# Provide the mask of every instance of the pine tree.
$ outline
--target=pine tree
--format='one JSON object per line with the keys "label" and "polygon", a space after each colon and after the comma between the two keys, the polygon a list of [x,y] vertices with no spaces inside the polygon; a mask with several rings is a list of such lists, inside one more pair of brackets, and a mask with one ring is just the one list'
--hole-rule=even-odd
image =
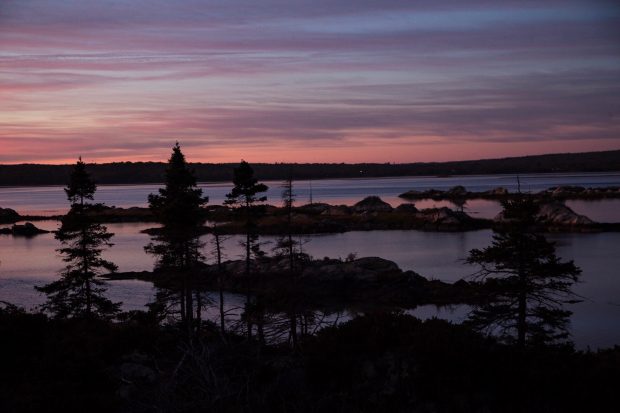
{"label": "pine tree", "polygon": [[292,229],[293,209],[296,198],[293,185],[293,179],[292,172],[289,171],[287,179],[283,182],[282,187],[283,188],[281,197],[284,211],[286,215],[286,232],[278,238],[277,243],[274,249],[275,253],[280,256],[287,256],[289,263],[289,269],[292,275],[295,270],[296,260],[300,255],[300,242],[293,238]]}
{"label": "pine tree", "polygon": [[246,293],[246,302],[245,315],[247,326],[247,331],[248,339],[252,338],[252,318],[255,316],[260,317],[256,310],[260,306],[252,302],[249,287],[249,278],[251,271],[251,262],[252,256],[261,256],[260,245],[256,231],[256,220],[261,213],[260,204],[266,200],[266,196],[259,196],[259,194],[266,192],[268,187],[257,180],[254,176],[254,172],[252,168],[247,162],[242,160],[239,166],[234,169],[233,184],[234,185],[230,193],[225,196],[227,197],[225,204],[231,206],[244,216],[245,224],[245,232],[246,238],[243,244],[246,252],[245,257],[246,264],[245,269],[246,281],[248,285]]}
{"label": "pine tree", "polygon": [[193,170],[189,169],[178,142],[173,147],[165,175],[165,187],[160,189],[158,195],[150,194],[148,198],[149,207],[162,225],[161,234],[155,237],[155,241],[146,247],[147,252],[154,254],[158,257],[157,268],[173,270],[188,270],[205,258],[200,252],[202,245],[198,240],[203,226],[206,220],[206,211],[204,207],[208,201],[208,197],[203,197],[201,189],[197,187],[197,183]]}
{"label": "pine tree", "polygon": [[217,223],[213,223],[212,229],[214,244],[214,248],[213,252],[215,256],[216,262],[218,269],[218,287],[219,299],[220,331],[223,338],[224,338],[226,333],[224,293],[224,280],[225,272],[223,264],[223,259],[224,243],[228,238],[222,235],[218,226]]}
{"label": "pine tree", "polygon": [[117,268],[115,264],[100,257],[104,248],[112,246],[110,242],[113,234],[108,232],[106,227],[94,221],[92,215],[102,205],[92,204],[87,200],[93,200],[96,186],[86,170],[86,166],[80,158],[74,168],[65,192],[71,205],[69,213],[63,217],[60,228],[54,237],[62,243],[63,247],[58,249],[67,265],[60,279],[37,289],[49,296],[43,308],[52,313],[58,318],[80,317],[85,318],[110,318],[119,312],[121,303],[114,303],[105,297],[105,283],[97,277],[106,272],[115,272]]}
{"label": "pine tree", "polygon": [[[174,276],[177,282],[180,309],[182,321],[190,327],[194,319],[193,290],[190,281],[190,272],[205,260],[201,250],[204,245],[200,240],[201,231],[206,219],[206,211],[204,207],[209,199],[202,196],[202,190],[198,188],[194,172],[188,166],[178,141],[172,149],[165,175],[165,187],[160,189],[157,195],[151,194],[148,198],[150,208],[162,225],[161,231],[153,237],[153,241],[145,247],[146,252],[155,255],[157,259],[156,267]],[[170,298],[171,294],[161,292],[158,296]],[[195,314],[201,313],[199,307]],[[200,296],[197,301],[200,305]]]}
{"label": "pine tree", "polygon": [[259,204],[267,200],[266,196],[257,196],[267,191],[268,187],[260,182],[255,178],[253,169],[247,162],[242,160],[239,166],[234,169],[233,186],[231,192],[226,195],[226,204],[235,208],[242,213],[245,221],[246,239],[244,246],[246,250],[246,275],[250,275],[252,253],[257,251],[258,241],[256,234],[256,218],[261,214]]}
{"label": "pine tree", "polygon": [[475,309],[470,315],[469,322],[475,327],[497,333],[505,341],[514,342],[520,347],[530,344],[551,344],[568,337],[567,324],[571,312],[564,309],[563,304],[578,302],[570,287],[577,282],[581,271],[572,261],[563,262],[556,256],[554,244],[546,240],[544,236],[536,233],[536,215],[539,205],[529,196],[523,195],[515,199],[503,202],[505,224],[494,232],[492,244],[486,248],[471,250],[466,262],[481,266],[478,277],[488,282],[486,286],[492,286],[492,297],[484,304]]}

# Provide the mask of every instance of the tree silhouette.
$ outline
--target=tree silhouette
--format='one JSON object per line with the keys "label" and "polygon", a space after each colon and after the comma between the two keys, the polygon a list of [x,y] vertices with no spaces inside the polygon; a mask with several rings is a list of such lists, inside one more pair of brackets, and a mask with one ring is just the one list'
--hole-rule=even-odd
{"label": "tree silhouette", "polygon": [[266,196],[258,196],[258,194],[268,191],[268,187],[257,180],[254,176],[254,172],[252,168],[247,162],[242,160],[239,166],[234,169],[233,186],[231,192],[227,194],[225,204],[236,208],[244,217],[246,233],[246,240],[244,244],[246,252],[246,275],[250,275],[252,251],[257,252],[255,247],[259,244],[256,235],[256,219],[261,213],[259,204],[267,200]]}
{"label": "tree silhouette", "polygon": [[[206,220],[206,211],[204,205],[208,202],[208,198],[202,196],[202,190],[198,188],[193,170],[189,169],[178,142],[172,147],[172,153],[165,174],[165,186],[159,190],[159,194],[150,194],[148,198],[149,206],[162,226],[159,232],[153,236],[153,241],[145,247],[146,252],[155,255],[157,259],[156,268],[172,275],[174,279],[174,287],[179,287],[178,294],[182,322],[186,323],[188,328],[192,325],[194,317],[193,294],[193,289],[191,285],[190,274],[205,259],[200,249],[204,246],[199,238],[201,234],[202,227]],[[170,294],[160,292],[159,297],[170,298]],[[196,297],[199,305],[201,297]],[[200,307],[195,313],[200,315]]]}
{"label": "tree silhouette", "polygon": [[67,265],[60,279],[42,287],[35,287],[39,291],[47,294],[47,301],[42,308],[52,313],[58,318],[84,317],[110,318],[119,312],[121,303],[114,303],[105,297],[105,283],[97,277],[103,273],[116,271],[116,265],[102,258],[101,254],[104,248],[112,246],[110,242],[113,234],[108,232],[106,227],[94,221],[93,215],[102,205],[86,202],[94,199],[96,186],[86,170],[86,166],[80,157],[70,176],[70,180],[65,192],[71,205],[70,211],[63,217],[60,228],[54,237],[64,245],[58,250],[63,256],[63,260]]}
{"label": "tree silhouette", "polygon": [[281,196],[283,206],[286,216],[286,232],[278,238],[274,251],[278,256],[287,256],[289,263],[289,269],[292,274],[295,269],[295,262],[298,255],[298,248],[299,242],[293,238],[292,229],[293,208],[296,197],[294,192],[292,172],[289,172],[289,175],[282,185],[283,190]]}
{"label": "tree silhouette", "polygon": [[492,287],[492,297],[484,304],[475,309],[470,315],[469,322],[477,328],[497,332],[504,341],[515,342],[520,347],[530,344],[549,344],[568,338],[567,325],[571,312],[564,309],[563,304],[578,302],[571,290],[573,283],[577,281],[581,271],[572,261],[563,262],[556,256],[554,244],[535,232],[538,206],[530,196],[523,195],[513,200],[502,202],[504,224],[494,232],[492,244],[484,249],[471,249],[467,262],[482,267],[476,275],[481,279],[487,280],[487,286]]}
{"label": "tree silhouette", "polygon": [[240,164],[233,172],[233,187],[230,193],[227,194],[225,204],[235,208],[243,217],[245,224],[245,240],[242,244],[245,249],[245,272],[248,289],[246,295],[246,308],[245,315],[247,323],[247,330],[248,338],[252,337],[252,328],[253,308],[259,307],[252,304],[249,289],[249,277],[251,273],[251,262],[252,256],[261,256],[260,246],[256,229],[256,220],[261,214],[260,204],[266,200],[266,196],[259,196],[259,194],[266,192],[269,188],[257,180],[254,176],[254,172],[252,168],[246,161],[242,160]]}
{"label": "tree silhouette", "polygon": [[223,243],[229,238],[222,235],[217,223],[213,223],[212,230],[214,245],[213,253],[214,253],[218,270],[218,281],[219,305],[220,327],[220,333],[224,339],[226,332],[225,316],[224,291],[223,287],[225,272],[223,264],[223,254],[224,248]]}

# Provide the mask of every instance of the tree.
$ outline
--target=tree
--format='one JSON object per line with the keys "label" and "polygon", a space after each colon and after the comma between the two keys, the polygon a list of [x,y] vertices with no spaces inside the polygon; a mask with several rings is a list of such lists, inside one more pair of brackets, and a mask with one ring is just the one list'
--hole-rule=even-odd
{"label": "tree", "polygon": [[96,222],[92,215],[101,208],[101,204],[92,204],[87,201],[93,199],[97,187],[86,170],[86,166],[80,157],[70,176],[70,180],[65,192],[71,206],[70,211],[63,217],[60,228],[54,237],[64,246],[58,250],[63,256],[63,260],[67,265],[60,279],[37,289],[48,296],[43,308],[59,318],[79,317],[84,318],[110,318],[119,312],[121,303],[114,303],[105,297],[105,283],[97,277],[106,272],[114,272],[118,269],[115,264],[102,258],[103,248],[113,246],[110,240],[114,234],[108,232],[106,227]]}
{"label": "tree", "polygon": [[578,302],[571,290],[573,283],[577,282],[581,271],[572,261],[563,262],[556,256],[554,244],[546,240],[544,236],[536,233],[536,216],[539,206],[529,195],[522,195],[512,200],[502,202],[504,224],[494,232],[492,244],[484,249],[472,249],[466,262],[482,267],[477,274],[479,278],[487,281],[487,286],[491,287],[492,295],[488,301],[474,310],[470,315],[469,322],[479,329],[485,329],[499,333],[500,338],[523,347],[527,344],[549,344],[568,337],[567,326],[571,312],[564,309],[563,304]]}
{"label": "tree", "polygon": [[219,302],[220,324],[220,330],[222,337],[225,337],[226,332],[225,319],[224,290],[223,288],[225,271],[223,264],[223,252],[224,248],[223,244],[228,238],[222,235],[218,226],[215,222],[212,227],[212,230],[214,242],[214,250],[213,250],[218,268],[218,282]]}
{"label": "tree", "polygon": [[289,263],[289,269],[293,274],[295,267],[295,261],[299,253],[298,249],[299,243],[297,240],[293,239],[292,228],[293,208],[296,197],[293,187],[293,179],[292,174],[289,170],[289,175],[282,185],[283,190],[281,195],[283,206],[286,216],[286,232],[284,235],[280,236],[274,249],[276,254],[288,257]]}
{"label": "tree", "polygon": [[246,275],[250,275],[251,264],[251,260],[253,249],[258,243],[256,235],[256,218],[261,214],[259,204],[267,200],[266,196],[258,196],[258,194],[268,191],[268,187],[257,180],[254,176],[254,172],[252,168],[247,162],[242,160],[238,168],[234,168],[233,185],[231,192],[227,194],[225,204],[233,207],[243,214],[246,232],[246,241],[244,244],[246,251]]}
{"label": "tree", "polygon": [[260,204],[267,200],[266,196],[259,196],[259,194],[266,192],[269,188],[257,180],[254,176],[254,172],[252,168],[246,161],[242,160],[239,166],[233,170],[233,187],[230,193],[227,194],[225,204],[234,208],[243,215],[246,239],[243,243],[246,252],[245,257],[246,264],[245,269],[246,281],[248,285],[246,296],[246,310],[247,330],[248,338],[252,337],[252,313],[251,308],[257,307],[251,303],[249,287],[249,278],[251,271],[251,260],[253,255],[257,256],[261,256],[260,246],[256,232],[256,220],[261,213]]}
{"label": "tree", "polygon": [[[204,246],[200,239],[201,231],[206,219],[206,210],[204,206],[209,200],[202,195],[202,190],[198,188],[193,169],[189,169],[178,142],[172,147],[172,153],[165,174],[165,186],[159,190],[159,194],[150,194],[148,198],[149,206],[162,226],[159,232],[153,237],[153,241],[144,248],[148,252],[158,257],[156,267],[174,276],[175,282],[180,282],[179,301],[182,321],[190,327],[194,319],[193,304],[193,289],[190,283],[190,272],[195,269],[205,259],[200,249]],[[170,295],[162,293],[160,297],[170,297]],[[196,297],[199,304],[201,297]],[[195,314],[200,314],[200,307]]]}

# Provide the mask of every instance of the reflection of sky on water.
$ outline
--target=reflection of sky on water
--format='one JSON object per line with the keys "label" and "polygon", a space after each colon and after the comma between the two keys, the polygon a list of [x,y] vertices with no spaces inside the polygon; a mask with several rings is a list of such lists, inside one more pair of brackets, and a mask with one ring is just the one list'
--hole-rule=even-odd
{"label": "reflection of sky on water", "polygon": [[[311,193],[313,202],[326,202],[334,204],[352,204],[370,195],[377,195],[394,206],[406,202],[397,196],[409,190],[447,189],[460,184],[472,191],[484,191],[500,186],[516,192],[517,186],[516,175],[480,175],[479,176],[429,177],[407,177],[352,179],[336,179],[294,182],[298,205],[309,202]],[[48,215],[62,213],[67,209],[67,202],[61,186],[50,186],[46,187],[0,187],[0,206],[12,208],[23,214],[33,214]],[[576,185],[594,187],[620,185],[620,173],[602,173],[600,174],[536,174],[520,176],[522,191],[539,191],[553,186],[564,185]],[[146,206],[148,194],[157,192],[159,185],[100,185],[96,194],[96,201],[112,206],[124,207],[133,206]],[[211,204],[221,204],[232,187],[230,183],[209,183],[201,185]],[[496,204],[488,201],[476,200],[467,202],[468,211],[482,217],[492,217],[495,211],[499,210]],[[265,181],[270,188],[267,194],[269,204],[279,204],[282,190],[280,181]],[[416,203],[423,207],[435,205],[440,206],[450,206],[437,201],[420,201]],[[613,208],[606,212],[615,211],[620,208]]]}
{"label": "reflection of sky on water", "polygon": [[[484,247],[491,241],[491,230],[463,232],[377,231],[307,236],[304,250],[316,258],[329,257],[345,257],[350,253],[357,253],[358,257],[378,256],[394,261],[405,270],[413,270],[427,277],[452,282],[473,273],[476,269],[462,263],[470,249]],[[556,242],[558,255],[564,259],[573,259],[583,270],[582,282],[576,286],[575,291],[584,298],[584,302],[570,307],[575,313],[572,318],[573,336],[580,347],[588,345],[595,347],[620,343],[620,285],[616,271],[620,266],[620,256],[617,249],[620,244],[620,233],[598,233],[594,234],[551,234],[548,239]],[[32,287],[54,280],[63,265],[55,250],[59,246],[51,233],[31,238],[0,236],[0,300],[5,300],[30,307],[41,302],[42,298]],[[116,234],[113,240],[115,246],[105,253],[106,257],[116,263],[121,271],[148,270],[152,268],[154,260],[142,250],[150,237],[139,232],[154,225],[146,223],[107,224],[110,231]],[[152,296],[153,289],[150,284],[137,281],[116,281],[111,283],[110,294],[114,300],[124,301],[126,310],[141,308]],[[435,316],[455,321],[462,315],[457,306],[455,313],[444,307],[435,313],[432,305],[414,310],[414,314],[424,318]],[[229,238],[225,244],[226,259],[238,259],[242,254],[238,236]],[[212,263],[210,236],[205,236],[205,251]],[[48,230],[58,224],[53,221],[43,221],[36,224]],[[265,246],[266,251],[273,246],[274,237],[264,237],[263,241],[273,241]]]}

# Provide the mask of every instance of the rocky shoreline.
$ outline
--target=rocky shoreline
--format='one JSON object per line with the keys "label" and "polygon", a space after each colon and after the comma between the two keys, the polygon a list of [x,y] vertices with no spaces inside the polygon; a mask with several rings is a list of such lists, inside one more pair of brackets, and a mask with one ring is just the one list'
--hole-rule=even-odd
{"label": "rocky shoreline", "polygon": [[485,285],[471,281],[460,280],[454,283],[448,283],[437,280],[430,280],[413,271],[403,271],[394,262],[378,257],[368,257],[346,260],[328,258],[303,261],[294,273],[289,270],[288,257],[271,257],[252,262],[252,272],[249,277],[245,275],[245,260],[226,261],[221,268],[216,265],[205,265],[191,272],[188,279],[161,271],[128,272],[109,274],[106,278],[110,280],[138,280],[152,282],[156,287],[175,289],[179,282],[191,282],[194,287],[205,290],[218,290],[220,281],[222,289],[227,292],[260,296],[275,310],[282,310],[290,305],[318,307],[343,306],[381,306],[407,309],[426,304],[445,305],[466,303],[471,305],[485,298]]}
{"label": "rocky shoreline", "polygon": [[[399,195],[400,198],[411,200],[421,200],[425,199],[455,201],[479,199],[496,200],[500,201],[514,198],[521,195],[519,192],[510,192],[505,188],[499,187],[486,191],[468,191],[464,186],[455,186],[446,191],[433,189],[423,191],[413,190],[408,191]],[[553,200],[557,201],[572,200],[590,200],[613,199],[620,199],[620,186],[599,187],[595,188],[590,187],[572,186],[556,186],[539,192],[528,194],[539,200]]]}
{"label": "rocky shoreline", "polygon": [[[505,224],[501,213],[493,219],[475,218],[464,212],[445,207],[420,209],[410,202],[393,207],[376,196],[370,196],[351,206],[316,203],[294,207],[289,228],[286,209],[269,205],[261,206],[259,216],[256,221],[258,233],[264,235],[279,235],[290,232],[296,234],[340,233],[350,231],[395,230],[447,231],[456,232],[496,228]],[[599,223],[575,212],[563,203],[562,199],[540,198],[540,210],[538,214],[539,230],[545,232],[587,232],[620,231],[620,223]],[[103,206],[93,213],[93,218],[102,223],[139,222],[155,222],[155,217],[148,208],[140,207],[120,208]],[[214,205],[207,208],[209,220],[217,225],[219,231],[224,234],[239,234],[245,231],[244,222],[227,206]],[[0,209],[0,223],[13,223],[21,221],[34,221],[46,219],[60,219],[61,216],[46,217],[38,216],[22,216],[13,209]],[[213,231],[213,226],[205,226],[203,230],[205,234]],[[153,228],[144,232],[155,234],[159,229]],[[451,190],[445,193],[455,193]]]}
{"label": "rocky shoreline", "polygon": [[24,224],[15,224],[8,228],[0,228],[0,235],[10,235],[17,236],[30,237],[41,234],[49,233],[51,231],[44,230],[37,227],[29,221]]}

